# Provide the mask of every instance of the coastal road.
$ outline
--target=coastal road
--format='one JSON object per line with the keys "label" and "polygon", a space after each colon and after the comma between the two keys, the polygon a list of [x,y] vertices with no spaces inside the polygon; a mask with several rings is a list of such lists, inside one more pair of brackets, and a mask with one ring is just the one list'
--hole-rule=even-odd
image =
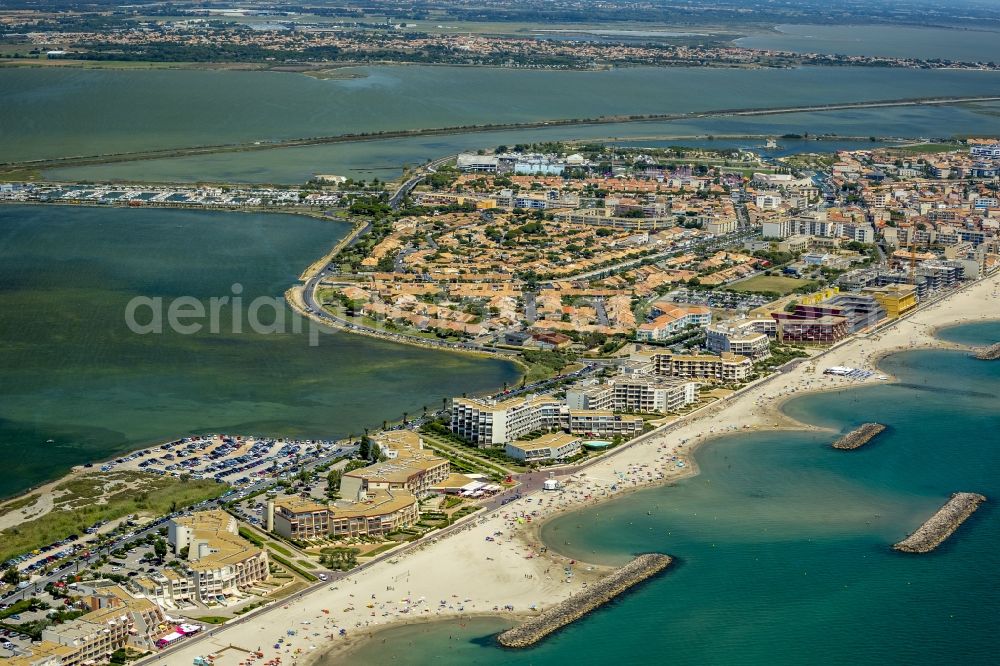
{"label": "coastal road", "polygon": [[450,161],[456,159],[457,155],[448,155],[437,159],[419,168],[415,174],[404,181],[389,198],[389,204],[393,209],[397,209],[406,196],[425,178],[430,174],[435,173],[436,169]]}

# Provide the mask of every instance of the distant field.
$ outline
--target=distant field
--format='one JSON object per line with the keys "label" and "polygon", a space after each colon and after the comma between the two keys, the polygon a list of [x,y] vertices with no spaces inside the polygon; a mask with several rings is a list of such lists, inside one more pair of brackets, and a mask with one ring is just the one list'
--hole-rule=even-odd
{"label": "distant field", "polygon": [[954,143],[938,144],[940,143],[925,143],[912,145],[893,147],[891,151],[908,154],[918,154],[946,152],[964,149],[965,145]]}
{"label": "distant field", "polygon": [[771,276],[761,275],[728,285],[728,289],[741,292],[772,292],[785,295],[801,287],[813,286],[817,283],[812,281],[780,276]]}

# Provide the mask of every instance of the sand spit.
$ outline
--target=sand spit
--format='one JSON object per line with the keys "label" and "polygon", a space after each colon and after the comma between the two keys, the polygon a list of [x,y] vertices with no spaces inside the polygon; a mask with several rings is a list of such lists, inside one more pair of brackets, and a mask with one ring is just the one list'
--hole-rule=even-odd
{"label": "sand spit", "polygon": [[836,449],[845,450],[854,450],[866,444],[886,429],[885,425],[877,423],[865,423],[832,443],[832,447]]}
{"label": "sand spit", "polygon": [[894,550],[910,553],[926,553],[932,551],[949,537],[962,523],[972,515],[987,498],[980,494],[965,492],[958,492],[911,535],[893,546]]}
{"label": "sand spit", "polygon": [[501,646],[509,648],[525,648],[534,645],[550,634],[590,613],[633,587],[665,570],[673,560],[667,555],[652,553],[640,555],[624,566],[618,569],[603,579],[546,611],[522,624],[499,635],[497,640]]}

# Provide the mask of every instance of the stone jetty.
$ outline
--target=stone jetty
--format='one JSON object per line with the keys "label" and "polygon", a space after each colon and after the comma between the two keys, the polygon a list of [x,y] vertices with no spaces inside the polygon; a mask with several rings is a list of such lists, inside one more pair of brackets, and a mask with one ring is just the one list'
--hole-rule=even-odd
{"label": "stone jetty", "polygon": [[652,577],[666,569],[673,559],[665,554],[649,553],[640,555],[630,562],[599,581],[548,610],[518,626],[500,634],[497,640],[501,646],[509,648],[525,648],[533,645],[557,630],[579,619],[588,613],[611,601],[616,597],[639,583]]}
{"label": "stone jetty", "polygon": [[965,492],[958,492],[910,536],[894,545],[894,550],[910,553],[926,553],[933,550],[950,536],[966,519],[972,515],[987,498],[980,494]]}
{"label": "stone jetty", "polygon": [[856,449],[864,445],[886,429],[886,426],[878,423],[865,423],[832,443],[833,448],[844,450],[851,450]]}
{"label": "stone jetty", "polygon": [[995,360],[1000,359],[1000,343],[996,343],[978,351],[975,355],[975,359],[986,360]]}

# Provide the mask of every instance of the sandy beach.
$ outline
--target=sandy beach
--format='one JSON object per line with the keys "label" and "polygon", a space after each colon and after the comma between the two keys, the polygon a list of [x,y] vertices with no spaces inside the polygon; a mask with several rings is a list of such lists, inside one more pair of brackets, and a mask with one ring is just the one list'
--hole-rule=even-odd
{"label": "sandy beach", "polygon": [[[166,655],[148,658],[140,663],[191,664],[195,657],[226,649],[214,663],[226,666],[239,664],[246,650],[262,650],[265,661],[280,656],[283,664],[308,665],[324,653],[337,656],[384,628],[405,623],[485,614],[509,617],[511,626],[534,610],[559,602],[607,572],[608,568],[570,560],[549,549],[546,553],[538,535],[540,524],[552,516],[617,497],[639,488],[666,483],[698,472],[691,454],[705,442],[717,436],[742,430],[813,427],[795,422],[780,411],[784,401],[802,394],[892,380],[876,368],[879,359],[894,352],[929,347],[967,348],[942,342],[932,336],[939,327],[1000,317],[1000,275],[995,275],[938,301],[876,333],[855,337],[786,371],[760,381],[676,423],[610,453],[577,475],[562,477],[563,491],[533,493],[488,515],[474,515],[465,528],[304,595],[207,636]],[[821,374],[825,368],[839,365],[876,371],[865,381]]]}

